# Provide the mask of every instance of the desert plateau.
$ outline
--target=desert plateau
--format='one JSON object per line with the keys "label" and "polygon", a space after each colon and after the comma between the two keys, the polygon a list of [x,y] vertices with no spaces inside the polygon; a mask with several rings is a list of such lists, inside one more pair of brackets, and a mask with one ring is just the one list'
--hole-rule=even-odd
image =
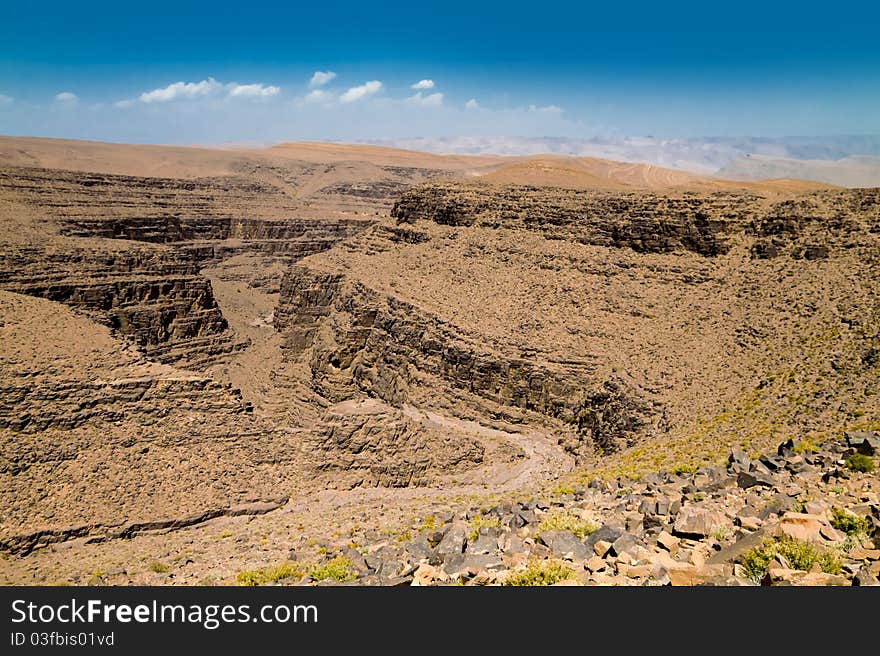
{"label": "desert plateau", "polygon": [[717,176],[648,164],[552,154],[510,156],[429,153],[374,145],[290,141],[271,146],[152,146],[2,136],[0,159],[0,583],[32,585],[490,585],[877,585],[880,572],[880,272],[880,188],[776,177]]}

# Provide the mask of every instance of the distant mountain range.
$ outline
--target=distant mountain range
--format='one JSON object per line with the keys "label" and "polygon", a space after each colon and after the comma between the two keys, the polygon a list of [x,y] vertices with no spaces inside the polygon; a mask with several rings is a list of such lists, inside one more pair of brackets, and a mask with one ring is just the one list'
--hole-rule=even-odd
{"label": "distant mountain range", "polygon": [[746,137],[719,137],[668,139],[653,137],[600,137],[588,139],[572,139],[560,137],[421,137],[408,139],[374,140],[365,143],[447,154],[494,155],[526,155],[549,154],[600,158],[628,162],[640,162],[697,173],[749,180],[768,178],[800,178],[851,187],[880,186],[880,135],[854,135],[850,136],[762,138]]}

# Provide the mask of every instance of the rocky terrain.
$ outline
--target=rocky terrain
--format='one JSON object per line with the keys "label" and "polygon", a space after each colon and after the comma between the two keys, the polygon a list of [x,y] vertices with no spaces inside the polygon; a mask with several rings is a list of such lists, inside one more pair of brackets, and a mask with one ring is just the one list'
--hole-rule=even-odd
{"label": "rocky terrain", "polygon": [[[879,190],[840,190],[792,181],[738,184],[636,165],[427,155],[384,148],[313,144],[214,150],[0,138],[0,444],[0,581],[24,583],[271,583],[275,582],[448,583],[556,582],[611,583],[872,582],[876,576],[877,473],[853,471],[844,464],[854,451],[873,459],[880,419]],[[743,549],[777,537],[767,574],[741,559]],[[830,571],[799,574],[804,556]]]}
{"label": "rocky terrain", "polygon": [[639,479],[593,480],[583,487],[557,490],[551,495],[460,507],[441,506],[393,536],[368,535],[353,546],[339,539],[319,546],[318,566],[298,562],[301,547],[292,549],[288,563],[239,572],[238,583],[309,584],[328,581],[380,585],[717,585],[880,586],[880,504],[876,476],[852,470],[860,455],[868,462],[880,451],[880,436],[872,432],[856,432],[822,445],[791,441],[780,445],[776,453],[753,459],[740,450],[730,453],[726,466],[702,467],[694,473],[652,473]]}

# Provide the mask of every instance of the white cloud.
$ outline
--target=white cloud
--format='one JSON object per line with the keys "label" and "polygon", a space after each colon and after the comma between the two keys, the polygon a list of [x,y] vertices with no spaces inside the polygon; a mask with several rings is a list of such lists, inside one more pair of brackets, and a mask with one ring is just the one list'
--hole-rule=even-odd
{"label": "white cloud", "polygon": [[139,100],[145,103],[162,102],[166,102],[180,98],[194,98],[208,95],[217,91],[223,86],[213,78],[209,78],[198,82],[184,82],[180,81],[162,88],[158,88],[148,92],[143,93],[139,96]]}
{"label": "white cloud", "polygon": [[431,89],[435,87],[433,80],[429,79],[423,79],[416,83],[411,85],[411,89]]}
{"label": "white cloud", "polygon": [[63,91],[55,95],[55,100],[62,103],[74,103],[78,101],[77,95],[72,92],[67,91]]}
{"label": "white cloud", "polygon": [[316,71],[310,80],[310,86],[315,87],[319,87],[325,85],[338,76],[334,71]]}
{"label": "white cloud", "polygon": [[305,102],[310,103],[330,103],[334,98],[334,94],[320,89],[314,89],[305,96]]}
{"label": "white cloud", "polygon": [[443,93],[435,93],[423,96],[421,92],[418,92],[406,99],[409,103],[425,106],[438,106],[442,104],[443,98]]}
{"label": "white cloud", "polygon": [[465,105],[465,109],[471,110],[480,108],[479,104],[475,98],[471,98],[471,99],[467,101]]}
{"label": "white cloud", "polygon": [[373,81],[369,81],[362,85],[350,88],[340,96],[340,102],[345,103],[349,103],[357,101],[377,93],[382,89],[382,82],[374,79]]}
{"label": "white cloud", "polygon": [[541,106],[537,106],[533,104],[528,106],[528,112],[538,112],[552,114],[562,114],[564,110],[560,107],[555,105]]}
{"label": "white cloud", "polygon": [[11,96],[0,94],[0,105],[6,105],[11,104],[14,100]]}
{"label": "white cloud", "polygon": [[225,84],[217,81],[212,76],[199,82],[176,82],[164,87],[142,93],[135,99],[125,99],[112,103],[115,108],[130,108],[137,102],[148,104],[157,103],[164,103],[181,99],[192,99],[224,96],[228,98],[266,99],[277,95],[281,92],[280,87],[258,83],[249,84],[229,83]]}
{"label": "white cloud", "polygon": [[267,98],[276,95],[280,92],[280,88],[276,86],[265,85],[261,83],[241,85],[236,83],[232,83],[227,86],[229,97]]}

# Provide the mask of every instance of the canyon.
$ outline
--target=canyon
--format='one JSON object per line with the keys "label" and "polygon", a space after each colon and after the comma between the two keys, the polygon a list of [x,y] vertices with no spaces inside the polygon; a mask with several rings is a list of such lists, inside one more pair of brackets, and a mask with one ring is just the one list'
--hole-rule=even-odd
{"label": "canyon", "polygon": [[[585,158],[437,155],[372,146],[294,143],[265,148],[185,148],[2,137],[0,141],[0,478],[0,580],[9,583],[230,583],[280,562],[345,559],[362,583],[503,582],[479,562],[437,556],[445,543],[457,544],[457,555],[563,557],[593,583],[675,579],[677,575],[637,569],[632,547],[605,551],[618,560],[588,568],[595,544],[529,532],[551,508],[600,520],[648,548],[662,530],[688,541],[684,565],[700,570],[703,549],[721,551],[754,531],[740,508],[790,498],[759,522],[766,532],[796,506],[827,499],[843,479],[839,503],[868,520],[864,561],[841,580],[871,582],[879,516],[876,474],[822,477],[857,450],[872,456],[880,425],[880,188],[847,189],[796,180],[738,181]],[[708,502],[730,534],[698,536],[676,525],[676,513],[643,510],[634,529],[625,515],[659,492],[687,508]],[[809,463],[758,460],[789,439],[805,446]],[[735,491],[741,473],[771,476],[760,499]],[[523,539],[478,519],[491,514]],[[725,494],[741,504],[724,520]]]}

